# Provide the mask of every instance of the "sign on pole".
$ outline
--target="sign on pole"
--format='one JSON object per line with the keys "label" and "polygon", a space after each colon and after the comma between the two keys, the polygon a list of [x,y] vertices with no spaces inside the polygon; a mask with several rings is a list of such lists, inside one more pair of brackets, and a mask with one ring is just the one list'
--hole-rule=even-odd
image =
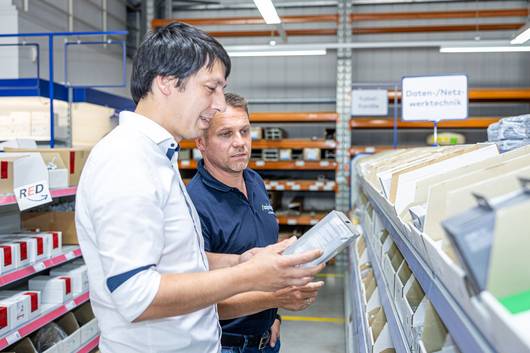
{"label": "sign on pole", "polygon": [[468,118],[468,83],[467,76],[463,75],[448,75],[442,76],[404,77],[402,80],[402,120],[409,121],[432,121],[437,122],[441,120],[459,120]]}

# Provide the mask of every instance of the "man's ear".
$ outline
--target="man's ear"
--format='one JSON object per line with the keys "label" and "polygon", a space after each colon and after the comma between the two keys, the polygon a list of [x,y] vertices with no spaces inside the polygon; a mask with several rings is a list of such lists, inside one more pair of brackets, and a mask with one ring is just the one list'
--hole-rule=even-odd
{"label": "man's ear", "polygon": [[174,84],[174,78],[167,76],[163,76],[157,75],[153,81],[154,88],[158,91],[165,96],[169,96],[171,94],[171,90]]}
{"label": "man's ear", "polygon": [[[205,137],[203,136],[201,136],[197,138],[196,137],[195,142],[197,147],[201,152],[201,153],[205,151],[206,150]],[[207,133],[206,131],[202,133],[204,134]]]}

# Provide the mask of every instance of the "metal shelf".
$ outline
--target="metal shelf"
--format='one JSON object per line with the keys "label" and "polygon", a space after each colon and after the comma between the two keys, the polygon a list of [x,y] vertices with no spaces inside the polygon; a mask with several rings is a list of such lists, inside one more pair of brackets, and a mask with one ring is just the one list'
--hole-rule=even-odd
{"label": "metal shelf", "polygon": [[372,267],[377,285],[378,291],[387,320],[389,327],[392,342],[397,353],[410,353],[411,349],[409,348],[404,330],[399,318],[394,302],[384,278],[382,269],[377,257],[375,255],[372,246],[370,236],[364,235],[369,261]]}
{"label": "metal shelf", "polygon": [[54,307],[43,313],[33,320],[12,331],[0,338],[0,349],[3,349],[9,346],[34,332],[44,326],[52,322],[58,318],[89,300],[89,293],[88,291],[72,299],[70,302]]}
{"label": "metal shelf", "polygon": [[369,349],[369,329],[365,318],[363,314],[365,310],[362,299],[361,283],[361,279],[359,271],[359,267],[358,258],[356,254],[356,246],[349,246],[349,256],[351,260],[350,272],[351,276],[349,285],[351,286],[352,292],[351,294],[355,308],[353,312],[353,325],[352,329],[355,330],[359,349],[357,353],[372,353]]}
{"label": "metal shelf", "polygon": [[336,182],[329,180],[322,181],[308,180],[264,180],[265,186],[267,190],[272,191],[284,191],[282,190],[291,191],[332,191],[332,192],[337,190]]}
{"label": "metal shelf", "polygon": [[62,264],[75,258],[81,257],[81,249],[77,246],[64,246],[62,249],[63,253],[59,255],[53,257],[30,265],[23,268],[17,269],[7,273],[0,275],[0,286],[4,286],[30,276],[34,274],[45,270]]}
{"label": "metal shelf", "polygon": [[[73,186],[75,187],[70,187],[63,189],[54,189],[50,190],[51,195],[56,198],[59,197],[71,196],[75,195],[77,190],[77,186]],[[15,195],[9,194],[11,195],[3,195],[5,196],[0,195],[0,206],[13,205],[17,203],[16,200]]]}
{"label": "metal shelf", "polygon": [[[255,170],[335,170],[337,165],[335,161],[328,160],[316,161],[305,161],[301,160],[295,161],[274,161],[254,160],[249,161],[249,167]],[[177,163],[179,164],[179,169],[185,170],[196,169],[197,167],[197,160],[181,160]]]}
{"label": "metal shelf", "polygon": [[[477,118],[471,118],[464,120],[450,120],[440,121],[438,127],[441,128],[452,128],[475,129],[486,129],[489,125],[498,121],[499,117],[479,117]],[[353,118],[350,122],[350,127],[354,129],[386,129],[393,128],[393,118]],[[405,121],[399,120],[397,124],[397,129],[432,129],[434,122],[416,121]]]}
{"label": "metal shelf", "polygon": [[390,235],[392,239],[400,251],[411,270],[447,328],[451,336],[459,348],[462,353],[490,353],[495,352],[491,345],[474,324],[447,289],[434,275],[430,268],[413,247],[407,238],[401,232],[396,220],[386,214],[382,203],[386,202],[381,195],[376,192],[366,181],[362,180],[360,182],[362,189]]}
{"label": "metal shelf", "polygon": [[[275,140],[257,139],[252,141],[252,149],[295,149],[312,148],[331,149],[335,149],[337,145],[336,141],[332,140],[316,139],[317,140],[307,139],[296,139],[281,139]],[[195,141],[191,140],[184,140],[179,143],[180,149],[191,149],[196,148]]]}
{"label": "metal shelf", "polygon": [[286,122],[299,122],[303,123],[328,122],[336,122],[338,116],[336,112],[322,112],[318,113],[302,112],[257,112],[250,114],[250,121],[254,123],[257,122],[263,123]]}
{"label": "metal shelf", "polygon": [[291,215],[278,213],[277,218],[280,225],[314,225],[319,222],[323,218],[324,218],[327,213],[323,212],[324,213],[318,213],[313,213],[303,214],[297,215]]}

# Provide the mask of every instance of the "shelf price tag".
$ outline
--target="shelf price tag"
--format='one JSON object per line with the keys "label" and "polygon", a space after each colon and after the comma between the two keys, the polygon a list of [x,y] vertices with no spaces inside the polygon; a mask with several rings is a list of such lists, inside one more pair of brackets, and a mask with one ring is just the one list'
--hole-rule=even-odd
{"label": "shelf price tag", "polygon": [[256,164],[256,166],[263,166],[265,165],[265,161],[261,160],[259,160],[255,162]]}
{"label": "shelf price tag", "polygon": [[318,223],[319,221],[316,219],[311,219],[310,221],[310,225],[314,225]]}
{"label": "shelf price tag", "polygon": [[287,222],[288,225],[294,225],[298,224],[297,220],[295,219],[288,219]]}
{"label": "shelf price tag", "polygon": [[294,184],[296,185],[292,185],[292,190],[300,190],[301,188],[302,187],[298,184]]}
{"label": "shelf price tag", "polygon": [[365,152],[370,153],[374,153],[375,151],[375,147],[370,146],[372,147],[367,147],[365,148]]}
{"label": "shelf price tag", "polygon": [[22,338],[22,337],[18,330],[14,332],[6,337],[6,342],[7,340],[8,345],[10,345],[16,342]]}
{"label": "shelf price tag", "polygon": [[310,191],[317,191],[319,187],[317,186],[319,185],[313,184],[315,185],[310,185],[309,188]]}
{"label": "shelf price tag", "polygon": [[301,160],[295,162],[295,166],[301,167],[305,166],[305,161]]}
{"label": "shelf price tag", "polygon": [[65,256],[67,261],[72,259],[76,256],[75,255],[73,251],[71,251],[65,254]]}
{"label": "shelf price tag", "polygon": [[20,210],[21,211],[51,202],[52,200],[51,194],[49,190],[49,186],[47,181],[41,181],[21,186],[14,189],[14,193]]}
{"label": "shelf price tag", "polygon": [[190,160],[183,160],[179,162],[182,164],[180,165],[185,166],[189,166],[190,164]]}
{"label": "shelf price tag", "polygon": [[46,269],[46,264],[45,266],[44,262],[40,262],[34,265],[33,266],[34,270],[37,272],[44,271],[42,270]]}
{"label": "shelf price tag", "polygon": [[330,165],[329,161],[321,161],[320,164],[321,165],[319,166],[326,167]]}
{"label": "shelf price tag", "polygon": [[283,185],[277,185],[275,189],[275,190],[282,191],[280,190],[285,190],[285,186]]}

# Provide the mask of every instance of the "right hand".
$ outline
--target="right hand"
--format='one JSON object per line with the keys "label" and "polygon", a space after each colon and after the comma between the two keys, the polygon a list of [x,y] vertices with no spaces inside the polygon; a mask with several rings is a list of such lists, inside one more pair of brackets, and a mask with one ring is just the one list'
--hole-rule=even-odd
{"label": "right hand", "polygon": [[249,275],[253,282],[253,290],[262,291],[276,291],[283,288],[294,286],[303,286],[309,283],[317,273],[318,273],[326,266],[323,264],[308,268],[302,268],[297,266],[308,263],[322,256],[322,250],[313,250],[294,255],[281,255],[282,252],[290,245],[296,241],[296,236],[286,240],[269,246],[261,250],[248,261],[241,265],[246,267],[245,270],[250,271]]}
{"label": "right hand", "polygon": [[319,290],[324,284],[323,280],[318,282],[311,282],[301,287],[291,287],[278,290],[272,294],[277,302],[277,307],[292,311],[299,311],[305,309],[315,302]]}

